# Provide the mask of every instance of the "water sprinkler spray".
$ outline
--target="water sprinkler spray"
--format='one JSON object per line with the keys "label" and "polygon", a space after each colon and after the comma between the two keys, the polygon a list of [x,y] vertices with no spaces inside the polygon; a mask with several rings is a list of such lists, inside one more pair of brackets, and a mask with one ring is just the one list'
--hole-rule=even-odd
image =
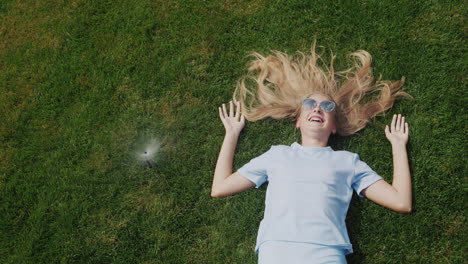
{"label": "water sprinkler spray", "polygon": [[148,151],[144,151],[143,156],[144,154],[144,161],[148,167],[149,168],[153,168],[153,162],[150,156]]}
{"label": "water sprinkler spray", "polygon": [[155,166],[155,156],[157,155],[161,145],[157,140],[153,139],[144,147],[144,149],[137,152],[137,159],[143,163],[147,168],[154,168]]}

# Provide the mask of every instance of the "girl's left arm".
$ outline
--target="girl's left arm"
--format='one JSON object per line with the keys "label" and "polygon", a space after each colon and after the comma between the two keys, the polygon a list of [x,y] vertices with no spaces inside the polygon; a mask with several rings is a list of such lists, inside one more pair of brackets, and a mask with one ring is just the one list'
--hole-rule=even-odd
{"label": "girl's left arm", "polygon": [[363,193],[368,199],[378,204],[400,213],[410,213],[412,210],[412,193],[411,178],[408,161],[408,157],[406,149],[406,145],[408,140],[409,130],[408,123],[405,122],[405,118],[400,115],[394,115],[390,127],[387,125],[385,129],[385,133],[392,146],[393,160],[393,182],[391,185],[383,180],[378,181],[365,189]]}

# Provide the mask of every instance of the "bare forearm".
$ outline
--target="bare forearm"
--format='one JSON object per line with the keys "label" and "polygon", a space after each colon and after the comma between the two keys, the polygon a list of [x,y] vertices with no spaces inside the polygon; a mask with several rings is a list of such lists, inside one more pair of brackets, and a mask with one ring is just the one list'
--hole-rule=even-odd
{"label": "bare forearm", "polygon": [[385,135],[392,145],[393,163],[393,180],[391,185],[385,181],[378,181],[367,188],[364,193],[369,199],[379,204],[397,212],[404,213],[410,213],[412,210],[412,196],[411,177],[409,168],[408,157],[406,149],[406,145],[409,137],[409,126],[404,117],[399,114],[398,115],[394,115],[390,126],[386,125],[385,130]]}
{"label": "bare forearm", "polygon": [[225,136],[216,165],[213,182],[212,187],[212,191],[229,176],[232,174],[232,169],[234,154],[238,140],[239,134],[233,133],[227,133]]}
{"label": "bare forearm", "polygon": [[393,162],[393,166],[394,170],[392,186],[395,188],[398,193],[402,203],[404,207],[411,208],[412,206],[412,195],[411,178],[408,161],[408,157],[406,149],[406,145],[400,144],[392,144]]}

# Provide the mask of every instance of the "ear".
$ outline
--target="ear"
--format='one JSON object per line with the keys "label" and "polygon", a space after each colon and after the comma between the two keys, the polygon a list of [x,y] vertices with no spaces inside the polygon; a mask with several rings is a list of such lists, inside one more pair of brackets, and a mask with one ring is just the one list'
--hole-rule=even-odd
{"label": "ear", "polygon": [[299,117],[296,121],[295,127],[298,128],[300,128],[300,119]]}
{"label": "ear", "polygon": [[337,121],[338,123],[336,116],[336,114],[333,119],[333,121],[332,134],[336,134],[337,128]]}
{"label": "ear", "polygon": [[333,133],[331,134],[336,134],[336,129],[337,131],[336,126],[336,124],[334,124],[331,131]]}

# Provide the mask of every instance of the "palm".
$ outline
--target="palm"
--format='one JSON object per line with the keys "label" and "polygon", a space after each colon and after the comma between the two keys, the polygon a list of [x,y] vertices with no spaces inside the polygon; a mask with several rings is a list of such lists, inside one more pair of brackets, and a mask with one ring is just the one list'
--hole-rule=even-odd
{"label": "palm", "polygon": [[230,101],[230,108],[229,113],[228,113],[224,104],[219,108],[219,112],[220,118],[226,130],[226,133],[232,133],[239,134],[243,128],[245,124],[245,118],[243,114],[241,114],[240,109],[240,103],[236,102],[237,107],[235,111],[234,109],[234,105],[232,101]]}
{"label": "palm", "polygon": [[405,122],[405,117],[401,116],[401,114],[397,114],[399,115],[394,115],[391,124],[389,128],[388,124],[385,128],[385,133],[387,138],[393,146],[393,144],[401,144],[406,145],[407,141],[408,141],[409,131],[408,123]]}

